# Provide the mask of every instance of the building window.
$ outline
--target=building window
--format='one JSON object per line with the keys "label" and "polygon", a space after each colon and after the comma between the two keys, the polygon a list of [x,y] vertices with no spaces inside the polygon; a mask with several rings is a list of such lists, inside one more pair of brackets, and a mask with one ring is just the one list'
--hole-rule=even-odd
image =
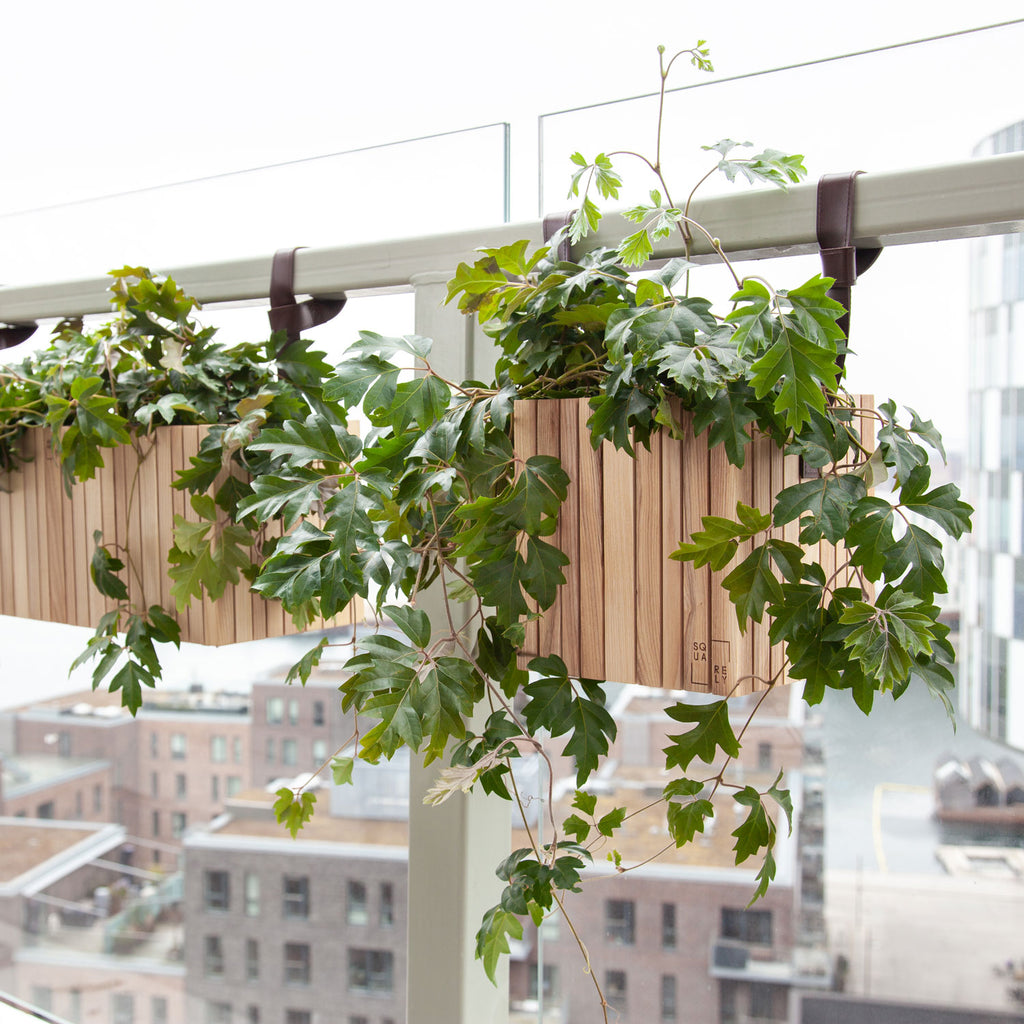
{"label": "building window", "polygon": [[297,765],[297,742],[293,739],[283,739],[281,746],[281,756],[282,764],[292,766]]}
{"label": "building window", "polygon": [[232,738],[233,761],[237,764],[241,764],[243,757],[242,737],[236,736]]}
{"label": "building window", "polygon": [[303,943],[286,943],[284,947],[284,979],[286,984],[293,985],[306,985],[310,983],[311,966],[310,945]]}
{"label": "building window", "polygon": [[220,780],[218,776],[212,774],[211,779],[211,800],[215,803],[219,802],[220,798]]}
{"label": "building window", "polygon": [[327,761],[328,750],[326,740],[319,739],[313,741],[312,748],[312,759],[314,764],[318,766]]}
{"label": "building window", "polygon": [[158,734],[154,731],[149,734],[150,738],[150,755],[156,758],[159,754],[159,739]]}
{"label": "building window", "polygon": [[93,786],[93,810],[98,813],[102,812],[103,808],[103,789],[102,785],[98,784]]}
{"label": "building window", "polygon": [[346,915],[346,922],[351,925],[364,925],[368,923],[367,891],[364,883],[350,880],[347,884]]}
{"label": "building window", "polygon": [[268,724],[276,725],[283,723],[284,703],[282,698],[275,697],[273,698],[268,698],[266,706],[266,719]]}
{"label": "building window", "polygon": [[152,835],[157,838],[160,834],[160,812],[155,809],[152,813]]}
{"label": "building window", "polygon": [[36,815],[38,819],[53,819],[55,810],[53,801],[47,801],[38,805]]}
{"label": "building window", "polygon": [[224,972],[223,946],[220,936],[205,936],[203,957],[204,975],[211,978],[222,977]]}
{"label": "building window", "polygon": [[293,697],[288,703],[288,716],[289,724],[293,726],[297,726],[299,722],[299,701]]}
{"label": "building window", "polygon": [[179,799],[185,799],[187,796],[187,776],[183,773],[176,773],[175,778],[175,796]]}
{"label": "building window", "polygon": [[[779,986],[759,983],[751,983],[749,987],[749,1014],[751,1019],[758,1020],[776,1020],[775,1008],[776,1004],[775,991],[783,991]],[[785,1003],[780,999],[780,1012]]]}
{"label": "building window", "polygon": [[225,763],[227,760],[227,737],[215,735],[211,737],[211,752],[210,750],[211,761],[215,763]]}
{"label": "building window", "polygon": [[159,773],[155,772],[151,772],[151,798],[159,798]]}
{"label": "building window", "polygon": [[275,760],[275,741],[273,737],[268,737],[266,741],[266,756],[265,758],[268,763],[273,763]]}
{"label": "building window", "polygon": [[610,1008],[620,1014],[625,1014],[627,1003],[627,977],[625,972],[620,970],[606,970],[604,977],[604,994]]}
{"label": "building window", "polygon": [[606,941],[619,945],[633,945],[635,940],[634,915],[635,902],[624,900],[605,900],[605,935]]}
{"label": "building window", "polygon": [[310,1011],[304,1010],[286,1009],[285,1024],[312,1024],[312,1015]]}
{"label": "building window", "polygon": [[258,1005],[249,1005],[247,1008],[247,1014],[246,1018],[247,1024],[260,1024],[260,1009]]}
{"label": "building window", "polygon": [[380,886],[379,922],[381,927],[391,927],[394,923],[394,904],[393,885],[389,882],[382,882]]}
{"label": "building window", "polygon": [[384,950],[354,949],[350,948],[348,952],[348,989],[353,992],[386,993],[390,994],[393,990],[393,952]]}
{"label": "building window", "polygon": [[745,942],[770,945],[772,941],[772,911],[761,911],[727,908],[722,908],[721,917],[722,938]]}
{"label": "building window", "polygon": [[675,1021],[677,1017],[677,984],[675,975],[661,975],[661,1021]]}
{"label": "building window", "polygon": [[207,910],[228,911],[230,904],[230,877],[228,872],[223,870],[205,870],[204,875],[204,905]]}
{"label": "building window", "polygon": [[228,775],[226,781],[226,793],[227,797],[234,797],[241,791],[242,785],[242,781],[240,776],[232,775]]}
{"label": "building window", "polygon": [[247,980],[257,980],[259,977],[259,945],[256,940],[251,938],[246,940],[245,949],[245,972]]}
{"label": "building window", "polygon": [[168,1018],[168,1003],[166,998],[161,996],[151,996],[151,1024],[167,1024]]}
{"label": "building window", "polygon": [[82,792],[80,790],[75,792],[75,815],[77,820],[81,820],[84,812],[84,801]]}
{"label": "building window", "polygon": [[230,1003],[218,1002],[206,1002],[206,1009],[205,1024],[232,1024],[232,1007]]}
{"label": "building window", "polygon": [[258,875],[252,872],[247,872],[245,876],[245,914],[248,916],[258,916],[260,909],[260,879]]}
{"label": "building window", "polygon": [[185,812],[171,812],[171,823],[172,837],[178,839],[182,837],[185,831],[187,824],[187,818]]}
{"label": "building window", "polygon": [[736,996],[738,985],[733,981],[721,980],[719,984],[720,1010],[720,1024],[734,1024],[737,1020],[737,1000]]}
{"label": "building window", "polygon": [[313,702],[312,708],[313,722],[313,726],[323,726],[325,723],[325,705],[323,701],[318,700]]}
{"label": "building window", "polygon": [[187,739],[185,734],[175,733],[170,736],[170,743],[171,759],[184,760],[187,755]]}
{"label": "building window", "polygon": [[350,1016],[348,1019],[348,1024],[369,1024],[369,1020],[367,1017],[359,1015],[360,1016]]}
{"label": "building window", "polygon": [[661,910],[661,944],[663,949],[675,949],[677,943],[676,920],[676,906],[672,903],[662,903]]}
{"label": "building window", "polygon": [[772,769],[772,744],[769,742],[760,742],[758,745],[758,769],[762,771],[767,771]]}
{"label": "building window", "polygon": [[112,1024],[134,1024],[135,1017],[134,1012],[134,997],[129,993],[113,993],[111,999],[111,1018]]}
{"label": "building window", "polygon": [[309,884],[307,876],[285,876],[283,883],[283,917],[288,918],[307,918],[309,914]]}

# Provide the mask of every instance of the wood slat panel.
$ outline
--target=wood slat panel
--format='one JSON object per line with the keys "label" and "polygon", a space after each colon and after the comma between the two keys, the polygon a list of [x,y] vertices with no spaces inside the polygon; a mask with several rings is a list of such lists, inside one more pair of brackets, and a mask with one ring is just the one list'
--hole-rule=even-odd
{"label": "wood slat panel", "polygon": [[43,580],[41,580],[42,546],[43,539],[40,535],[40,519],[44,514],[40,504],[40,479],[45,467],[44,460],[37,458],[24,467],[25,488],[24,493],[26,502],[24,542],[28,572],[27,591],[29,617],[41,618],[43,605],[42,600]]}
{"label": "wood slat panel", "polygon": [[38,442],[36,458],[44,465],[42,506],[46,511],[46,572],[44,594],[46,600],[45,617],[59,623],[70,622],[73,609],[69,607],[69,598],[74,601],[74,592],[69,585],[72,569],[66,562],[66,547],[71,526],[68,504],[63,497],[63,488],[53,455],[40,431],[33,431]]}
{"label": "wood slat panel", "polygon": [[580,653],[583,676],[591,678],[605,678],[605,631],[606,625],[604,600],[605,574],[603,525],[604,476],[603,447],[594,450],[586,424],[590,415],[587,401],[576,402],[577,431],[579,435],[579,547],[580,559],[579,570],[572,575],[580,590]]}
{"label": "wood slat panel", "polygon": [[[561,458],[560,433],[560,402],[554,401],[536,402],[536,449],[538,453]],[[538,623],[538,640],[539,650],[563,650],[561,643],[561,602],[557,596],[555,602]],[[561,538],[557,534],[553,542],[557,545]]]}
{"label": "wood slat panel", "polygon": [[660,432],[652,437],[650,451],[637,446],[634,464],[636,529],[635,533],[636,627],[636,683],[658,687],[663,685],[662,649],[663,610],[662,605],[664,556],[661,541],[663,534],[661,517],[663,484],[662,477],[662,436]]}
{"label": "wood slat panel", "polygon": [[[752,505],[765,514],[770,514],[773,502],[772,481],[772,464],[777,460],[781,463],[781,453],[770,437],[757,436],[748,448],[752,477]],[[767,614],[763,620],[763,628],[758,628],[755,623],[747,626],[751,641],[753,689],[762,689],[769,684],[771,675],[771,654],[767,627],[769,621]]]}
{"label": "wood slat panel", "polygon": [[174,450],[176,446],[170,434],[162,431],[155,434],[155,446],[150,458],[155,458],[157,482],[162,491],[161,498],[154,506],[154,523],[159,541],[159,589],[147,594],[147,600],[152,604],[158,604],[165,609],[171,606],[170,590],[171,581],[168,575],[169,564],[167,560],[167,554],[173,544],[173,499],[169,499],[167,492],[170,483],[174,478]]}
{"label": "wood slat panel", "polygon": [[[14,533],[12,521],[13,509],[21,478],[19,472],[0,474],[0,609],[7,609],[6,614],[11,614],[14,607],[15,571],[14,561],[15,557]],[[22,451],[27,447],[27,440],[21,439]]]}
{"label": "wood slat panel", "polygon": [[[684,688],[684,671],[687,666],[683,636],[683,564],[669,558],[683,540],[683,478],[682,443],[666,434],[661,437],[661,466],[662,488],[660,497],[661,515],[662,628],[661,685],[672,690]],[[673,414],[678,420],[681,414],[677,400],[673,405]]]}
{"label": "wood slat panel", "polygon": [[[555,401],[559,414],[559,442],[561,463],[570,480],[565,502],[560,513],[556,544],[570,560],[570,564],[563,569],[568,584],[561,587],[558,601],[562,655],[571,675],[583,674],[581,655],[581,585],[578,577],[580,569],[580,532],[579,479],[580,445],[587,440],[578,433],[576,403],[571,400]],[[568,585],[571,576],[575,578],[575,585]]]}
{"label": "wood slat panel", "polygon": [[[604,604],[605,632],[604,641],[606,678],[620,682],[634,681],[636,671],[636,629],[635,488],[633,459],[623,452],[616,450],[609,441],[602,444],[603,454],[603,517],[602,526],[605,570],[604,587]],[[585,636],[582,642],[590,642]]]}
{"label": "wood slat panel", "polygon": [[[712,663],[710,619],[711,570],[706,566],[695,568],[692,562],[685,562],[683,577],[684,610],[683,627],[684,652],[689,666],[687,689],[710,693],[712,684]],[[710,512],[710,469],[706,439],[693,437],[691,414],[687,413],[680,418],[686,434],[682,443],[683,473],[683,523],[682,538],[687,541],[702,527],[702,517]]]}
{"label": "wood slat panel", "polygon": [[[711,692],[721,697],[746,692],[741,684],[737,687],[738,678],[742,674],[743,652],[743,637],[740,632],[734,609],[727,592],[721,584],[723,579],[742,557],[742,547],[738,556],[723,570],[712,573],[710,609]],[[736,518],[736,502],[743,499],[746,489],[743,475],[729,464],[723,446],[718,446],[709,452],[709,471],[710,515]]]}
{"label": "wood slat panel", "polygon": [[[782,450],[777,450],[771,462],[770,481],[771,504],[774,505],[775,496],[786,486],[785,475],[785,467],[789,460],[785,458]],[[784,673],[785,661],[785,645],[780,643],[771,647],[770,654],[770,666],[771,678],[780,684],[786,681]],[[785,530],[773,527],[773,535],[779,539],[788,539]]]}
{"label": "wood slat panel", "polygon": [[76,605],[76,625],[88,625],[91,620],[90,595],[92,588],[88,570],[92,550],[87,542],[88,532],[86,498],[84,486],[76,485],[72,487],[70,496],[72,548],[71,559]]}

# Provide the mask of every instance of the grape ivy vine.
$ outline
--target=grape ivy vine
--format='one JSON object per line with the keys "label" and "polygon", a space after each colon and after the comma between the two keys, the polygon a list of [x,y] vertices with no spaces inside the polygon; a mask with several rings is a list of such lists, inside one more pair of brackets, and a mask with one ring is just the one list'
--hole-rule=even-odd
{"label": "grape ivy vine", "polygon": [[[515,458],[512,405],[517,399],[588,398],[592,439],[632,452],[658,432],[682,436],[676,407],[692,413],[693,431],[741,467],[752,439],[766,437],[819,472],[777,493],[770,509],[737,505],[734,517],[708,517],[672,556],[718,572],[743,628],[768,620],[771,640],[785,649],[785,667],[764,685],[801,680],[807,703],[819,703],[828,689],[847,690],[866,714],[879,694],[925,685],[950,707],[953,651],[935,599],[946,591],[939,531],[955,539],[970,528],[970,510],[951,483],[932,487],[929,450],[945,455],[934,424],[888,400],[878,405],[875,447],[869,449],[855,428],[855,402],[844,388],[842,310],[820,275],[786,289],[737,273],[709,228],[690,217],[693,190],[677,205],[660,154],[665,81],[679,58],[711,70],[704,41],[670,58],[659,50],[661,92],[656,153],[574,154],[570,195],[578,206],[566,229],[575,256],[559,258],[560,236],[535,250],[525,241],[486,250],[454,272],[447,299],[478,319],[498,349],[491,381],[448,381],[431,366],[432,340],[362,333],[334,368],[301,343],[277,357],[275,342],[225,349],[191,319],[195,304],[172,283],[131,267],[115,274],[116,320],[96,332],[64,322],[49,347],[20,367],[0,370],[0,458],[15,462],[17,433],[33,425],[53,428],[68,481],[90,477],[107,446],[129,444],[159,423],[209,423],[209,437],[176,485],[194,492],[199,525],[181,524],[169,558],[177,609],[123,607],[103,619],[81,660],[96,659],[94,684],[108,683],[134,712],[159,673],[155,643],[176,640],[175,613],[202,594],[215,597],[240,574],[302,622],[337,613],[358,595],[396,629],[359,635],[339,697],[360,723],[355,752],[329,760],[337,783],[351,780],[354,757],[374,763],[406,748],[443,766],[429,799],[440,802],[474,786],[504,801],[521,801],[511,763],[524,756],[573,758],[577,789],[568,818],[550,818],[547,843],[531,838],[496,868],[505,890],[479,927],[477,954],[491,978],[510,942],[584,886],[595,837],[613,840],[626,815],[585,789],[617,735],[601,680],[572,678],[557,654],[518,664],[527,620],[553,604],[568,558],[549,541],[569,482],[555,457]],[[689,844],[715,813],[713,798],[725,785],[744,813],[734,835],[736,862],[759,861],[754,897],[764,894],[776,871],[773,849],[779,827],[791,827],[792,803],[780,776],[767,789],[726,785],[724,773],[741,748],[724,699],[672,705],[665,767],[671,777],[651,812],[663,814],[674,847]],[[648,267],[655,243],[673,233],[705,236],[733,274],[736,286],[726,309],[690,293],[692,265],[685,257]],[[802,157],[723,141],[706,147],[714,174],[783,188],[804,178]],[[619,198],[621,160],[632,160],[653,177],[648,201],[624,212],[637,228],[613,248],[583,249],[601,219],[599,201]],[[131,553],[112,550],[99,539],[91,573],[102,593],[122,599]],[[274,809],[294,835],[314,812],[314,793],[283,789]],[[818,541],[838,546],[856,582],[842,585],[816,558]],[[291,678],[305,683],[325,648],[323,639],[295,665]],[[231,459],[246,470],[248,484],[232,476],[212,497],[204,494]],[[428,586],[445,595],[441,621],[416,606]],[[371,423],[361,438],[347,428],[356,413]],[[288,531],[279,541],[262,540],[279,520]],[[488,716],[477,732],[467,724],[482,707]],[[799,544],[782,537],[790,523],[798,524]]]}

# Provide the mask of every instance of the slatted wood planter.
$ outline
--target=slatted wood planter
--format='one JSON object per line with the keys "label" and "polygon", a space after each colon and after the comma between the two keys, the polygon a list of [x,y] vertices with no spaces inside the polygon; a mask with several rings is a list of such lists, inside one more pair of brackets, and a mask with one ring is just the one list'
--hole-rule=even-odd
{"label": "slatted wood planter", "polygon": [[[720,573],[668,559],[672,551],[700,527],[705,515],[734,517],[737,500],[769,512],[778,491],[799,481],[799,459],[784,455],[768,438],[750,443],[743,470],[730,466],[721,446],[709,452],[705,436],[693,438],[688,414],[677,413],[689,432],[682,442],[658,433],[648,450],[637,446],[635,460],[606,442],[595,452],[585,425],[590,413],[586,399],[517,401],[514,413],[515,453],[523,459],[535,454],[557,455],[572,482],[552,542],[571,558],[556,602],[540,619],[528,623],[522,665],[536,655],[559,654],[571,675],[726,695],[740,695],[764,688],[783,666],[782,646],[769,644],[767,619],[740,632],[734,608],[720,582],[750,549],[741,546],[736,559]],[[834,546],[822,541],[816,553],[828,575],[840,564]],[[862,415],[856,425],[868,447],[873,443],[874,420]],[[785,527],[784,538],[797,543],[799,528],[795,522]],[[855,396],[859,407],[871,407],[871,396]]]}
{"label": "slatted wood planter", "polygon": [[[105,465],[92,480],[76,483],[69,500],[65,494],[59,466],[51,450],[49,432],[30,429],[22,440],[24,454],[33,460],[0,478],[0,614],[94,627],[104,613],[117,605],[94,588],[89,575],[94,530],[102,530],[105,544],[127,547],[139,572],[126,574],[131,603],[146,606],[157,604],[172,612],[167,553],[173,545],[172,526],[175,513],[195,521],[188,494],[170,487],[177,471],[188,468],[208,428],[201,426],[162,427],[140,442],[144,456],[140,462],[132,448],[103,449]],[[205,598],[177,615],[183,641],[219,645],[299,633],[281,605],[252,593],[244,579],[215,602]],[[362,619],[362,604],[358,599],[338,616],[311,624],[312,629],[346,625]]]}

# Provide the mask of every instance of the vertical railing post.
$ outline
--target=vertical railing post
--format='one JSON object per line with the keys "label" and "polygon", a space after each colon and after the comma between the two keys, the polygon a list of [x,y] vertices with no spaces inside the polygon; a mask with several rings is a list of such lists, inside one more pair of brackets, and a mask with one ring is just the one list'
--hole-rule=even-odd
{"label": "vertical railing post", "polygon": [[[474,956],[475,935],[484,911],[497,902],[502,888],[493,870],[510,851],[511,819],[509,806],[476,792],[467,795],[457,794],[439,807],[423,805],[423,797],[436,778],[439,762],[426,767],[414,754],[410,761],[408,951],[408,1024],[506,1024],[508,1016],[508,964],[499,967],[498,986],[492,985]],[[416,333],[434,339],[431,367],[450,380],[489,376],[489,345],[480,345],[474,321],[451,307],[443,306],[448,275],[433,273],[414,276]],[[438,625],[447,628],[439,595],[427,593],[418,602]]]}

